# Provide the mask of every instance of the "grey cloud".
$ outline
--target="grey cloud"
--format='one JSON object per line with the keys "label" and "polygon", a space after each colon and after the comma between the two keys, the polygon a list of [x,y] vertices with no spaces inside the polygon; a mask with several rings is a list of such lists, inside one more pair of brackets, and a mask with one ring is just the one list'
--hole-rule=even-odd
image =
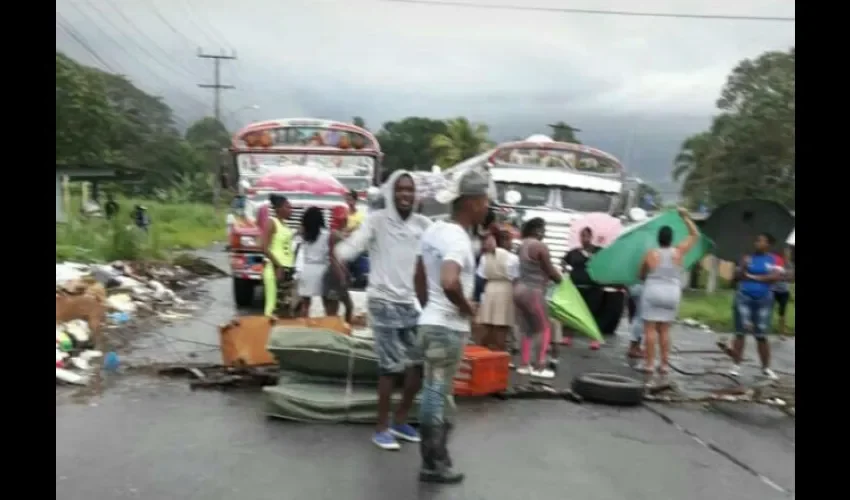
{"label": "grey cloud", "polygon": [[[783,24],[563,15],[395,4],[370,0],[254,1],[242,4],[221,0],[192,0],[169,3],[163,0],[82,3],[58,0],[57,11],[109,63],[128,75],[140,88],[163,95],[184,120],[190,121],[211,112],[211,93],[196,87],[212,78],[212,65],[195,57],[197,48],[236,50],[240,60],[223,64],[224,79],[238,88],[223,95],[229,123],[289,116],[313,116],[346,119],[360,114],[375,128],[384,121],[414,114],[441,117],[464,115],[490,124],[494,137],[507,138],[545,131],[545,123],[562,119],[583,129],[582,140],[622,156],[630,140],[633,169],[650,180],[669,177],[670,164],[682,139],[706,125],[727,72],[742,58],[753,57],[766,50],[787,48],[795,41],[794,24]],[[657,0],[574,0],[569,7],[670,12],[794,15],[794,3],[757,0],[732,2]],[[90,65],[95,60],[57,27],[57,48]],[[529,0],[518,4],[564,6],[560,0]],[[130,27],[108,5],[116,5],[136,27]],[[249,104],[258,104],[262,110],[235,111]],[[157,16],[157,12],[179,33],[179,37]]]}

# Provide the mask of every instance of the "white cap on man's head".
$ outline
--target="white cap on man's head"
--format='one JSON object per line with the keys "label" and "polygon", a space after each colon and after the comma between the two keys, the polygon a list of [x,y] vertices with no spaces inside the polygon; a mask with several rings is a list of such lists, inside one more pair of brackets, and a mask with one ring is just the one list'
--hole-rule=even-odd
{"label": "white cap on man's head", "polygon": [[489,179],[484,175],[474,170],[471,170],[458,174],[449,184],[445,189],[438,191],[435,197],[436,201],[442,204],[450,204],[462,197],[471,196],[489,196]]}

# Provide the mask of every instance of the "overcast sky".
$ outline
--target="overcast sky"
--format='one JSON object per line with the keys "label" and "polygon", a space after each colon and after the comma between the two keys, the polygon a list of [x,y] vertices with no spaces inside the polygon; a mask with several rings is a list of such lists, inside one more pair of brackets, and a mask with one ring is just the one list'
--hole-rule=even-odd
{"label": "overcast sky", "polygon": [[[197,51],[236,53],[238,60],[222,62],[222,81],[238,87],[223,94],[223,112],[230,127],[261,119],[307,116],[347,120],[358,114],[375,130],[384,121],[415,115],[441,118],[461,115],[490,124],[493,137],[500,139],[548,131],[544,125],[560,119],[580,128],[582,140],[624,158],[629,168],[652,181],[666,181],[678,145],[686,136],[705,127],[713,113],[714,103],[729,71],[743,58],[754,57],[767,50],[785,50],[795,43],[795,23],[592,15],[402,3],[374,0],[57,0],[56,47],[83,63],[125,74],[143,90],[163,96],[185,122],[212,113],[212,91],[197,88],[197,83],[212,83],[212,61],[196,57]],[[458,0],[467,3],[650,12],[794,17],[795,2],[790,0]],[[69,29],[103,60],[99,61],[64,29]]]}

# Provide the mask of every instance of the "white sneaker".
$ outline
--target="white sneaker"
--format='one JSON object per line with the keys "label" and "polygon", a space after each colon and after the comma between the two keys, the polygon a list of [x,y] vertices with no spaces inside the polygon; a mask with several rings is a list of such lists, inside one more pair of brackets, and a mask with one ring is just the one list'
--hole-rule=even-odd
{"label": "white sneaker", "polygon": [[537,370],[531,370],[531,376],[533,377],[545,379],[551,379],[555,378],[555,372],[548,368]]}
{"label": "white sneaker", "polygon": [[522,375],[528,375],[532,372],[532,368],[529,366],[523,366],[516,369],[516,373]]}
{"label": "white sneaker", "polygon": [[740,375],[740,371],[741,369],[739,365],[735,364],[729,369],[728,374],[736,377]]}
{"label": "white sneaker", "polygon": [[779,379],[778,375],[771,369],[769,368],[764,368],[762,371],[763,375],[767,378],[772,381],[775,381]]}

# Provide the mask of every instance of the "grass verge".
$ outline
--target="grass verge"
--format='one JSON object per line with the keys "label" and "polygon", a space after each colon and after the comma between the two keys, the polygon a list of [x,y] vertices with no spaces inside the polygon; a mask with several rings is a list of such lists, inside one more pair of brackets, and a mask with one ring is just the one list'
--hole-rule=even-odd
{"label": "grass verge", "polygon": [[[685,291],[679,313],[679,319],[691,318],[707,325],[717,332],[734,332],[734,327],[732,313],[732,306],[734,291],[730,289],[721,289],[710,295],[701,290]],[[786,332],[793,335],[795,331],[795,294],[792,286],[791,298],[786,309]],[[778,331],[778,317],[774,311],[772,332]]]}
{"label": "grass verge", "polygon": [[[92,262],[118,260],[157,259],[165,258],[173,250],[204,248],[214,243],[225,239],[225,228],[224,213],[218,214],[211,205],[199,204],[171,204],[148,200],[119,199],[120,212],[114,220],[109,221],[99,217],[89,218],[80,215],[78,199],[73,199],[67,223],[56,224],[56,261]],[[146,233],[134,227],[130,216],[132,209],[137,203],[147,207],[151,220],[150,232]]]}

